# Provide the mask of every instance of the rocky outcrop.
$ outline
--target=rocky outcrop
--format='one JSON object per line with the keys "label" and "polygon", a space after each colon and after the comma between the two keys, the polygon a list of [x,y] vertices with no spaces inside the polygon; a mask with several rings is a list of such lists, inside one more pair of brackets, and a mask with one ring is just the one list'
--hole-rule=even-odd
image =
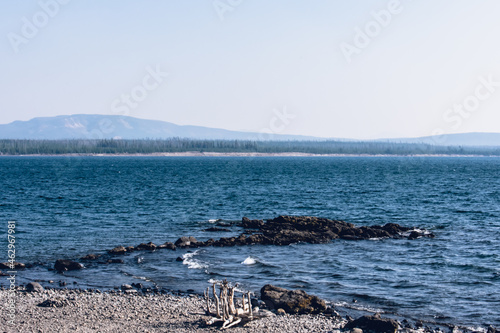
{"label": "rocky outcrop", "polygon": [[261,298],[270,309],[282,309],[286,312],[292,314],[316,314],[324,312],[327,309],[325,301],[315,296],[308,295],[304,290],[289,290],[268,284],[261,289]]}
{"label": "rocky outcrop", "polygon": [[59,272],[82,269],[84,267],[80,263],[70,260],[63,259],[59,259],[55,261],[54,269]]}
{"label": "rocky outcrop", "polygon": [[379,314],[371,316],[363,316],[346,324],[344,329],[351,329],[358,328],[364,331],[369,331],[377,333],[394,333],[399,329],[399,324],[394,319],[381,318]]}
{"label": "rocky outcrop", "polygon": [[260,229],[264,224],[263,220],[251,220],[246,217],[243,217],[241,223],[238,225],[246,229]]}
{"label": "rocky outcrop", "polygon": [[[251,220],[244,216],[238,226],[244,228],[245,232],[238,236],[230,237],[223,237],[217,240],[198,241],[195,237],[180,237],[175,243],[167,242],[158,246],[151,242],[141,244],[135,247],[131,246],[118,246],[108,251],[109,255],[122,255],[135,251],[152,251],[159,249],[194,248],[211,246],[220,247],[239,246],[259,244],[264,245],[287,245],[297,243],[309,243],[316,244],[329,242],[336,239],[350,240],[361,240],[377,238],[406,238],[411,240],[423,237],[435,237],[430,232],[413,228],[404,227],[394,223],[388,223],[382,226],[378,225],[357,227],[353,224],[342,221],[309,216],[279,216],[265,222],[261,220]],[[214,232],[226,232],[231,230],[214,227],[204,230]],[[81,259],[87,261],[98,259],[93,255],[87,255]]]}

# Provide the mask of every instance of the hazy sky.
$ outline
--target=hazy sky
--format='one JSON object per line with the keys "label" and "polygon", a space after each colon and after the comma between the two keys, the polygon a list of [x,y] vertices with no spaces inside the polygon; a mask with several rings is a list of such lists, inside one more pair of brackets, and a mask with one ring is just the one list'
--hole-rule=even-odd
{"label": "hazy sky", "polygon": [[462,0],[341,1],[329,0],[302,1],[280,0],[196,0],[187,1],[69,0],[14,1],[0,0],[0,124],[37,117],[82,113],[115,114],[187,124],[250,131],[352,138],[413,137],[438,133],[479,132],[500,132],[500,1]]}

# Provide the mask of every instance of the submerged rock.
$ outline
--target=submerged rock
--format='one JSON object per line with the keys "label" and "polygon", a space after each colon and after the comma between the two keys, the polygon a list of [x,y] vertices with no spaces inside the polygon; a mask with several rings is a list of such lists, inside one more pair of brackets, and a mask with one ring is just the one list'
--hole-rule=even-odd
{"label": "submerged rock", "polygon": [[91,254],[89,254],[79,259],[87,261],[94,260],[95,260],[101,257],[101,255]]}
{"label": "submerged rock", "polygon": [[261,289],[261,298],[270,309],[282,309],[286,312],[292,314],[316,314],[324,312],[327,309],[325,301],[315,296],[308,295],[304,290],[289,290],[268,284]]}
{"label": "submerged rock", "polygon": [[400,325],[394,319],[381,318],[379,314],[371,316],[363,316],[355,320],[348,323],[344,326],[344,329],[351,329],[358,328],[364,331],[370,331],[378,333],[393,333],[397,331]]}
{"label": "submerged rock", "polygon": [[56,260],[56,261],[54,265],[54,269],[59,272],[82,269],[83,267],[84,266],[79,263],[71,260],[61,259]]}

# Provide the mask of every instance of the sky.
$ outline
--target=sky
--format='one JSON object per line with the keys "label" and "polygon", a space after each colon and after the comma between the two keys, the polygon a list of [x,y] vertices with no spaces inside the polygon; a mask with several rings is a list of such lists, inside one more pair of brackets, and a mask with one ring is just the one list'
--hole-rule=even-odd
{"label": "sky", "polygon": [[297,1],[289,0],[140,0],[66,0],[14,1],[0,0],[0,124],[40,117],[75,114],[112,114],[167,121],[181,125],[195,125],[245,131],[341,138],[369,139],[425,136],[434,134],[476,132],[500,132],[500,45],[498,41],[500,2],[496,0],[388,0],[353,1],[335,0]]}

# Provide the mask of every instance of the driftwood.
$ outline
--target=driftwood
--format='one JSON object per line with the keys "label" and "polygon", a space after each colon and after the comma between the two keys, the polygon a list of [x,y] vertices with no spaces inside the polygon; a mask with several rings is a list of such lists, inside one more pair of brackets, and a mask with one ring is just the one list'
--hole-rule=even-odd
{"label": "driftwood", "polygon": [[256,315],[259,310],[258,308],[252,309],[251,298],[251,292],[242,293],[242,303],[241,307],[236,307],[234,299],[235,291],[237,285],[230,285],[227,280],[225,280],[218,284],[219,288],[219,294],[217,296],[216,283],[213,283],[212,288],[212,292],[215,305],[215,309],[212,310],[210,295],[210,287],[208,287],[204,293],[206,301],[206,314],[215,317],[205,322],[209,325],[213,325],[217,323],[222,323],[221,329],[226,329],[241,323],[244,325],[250,321],[267,315],[263,313],[258,315]]}

